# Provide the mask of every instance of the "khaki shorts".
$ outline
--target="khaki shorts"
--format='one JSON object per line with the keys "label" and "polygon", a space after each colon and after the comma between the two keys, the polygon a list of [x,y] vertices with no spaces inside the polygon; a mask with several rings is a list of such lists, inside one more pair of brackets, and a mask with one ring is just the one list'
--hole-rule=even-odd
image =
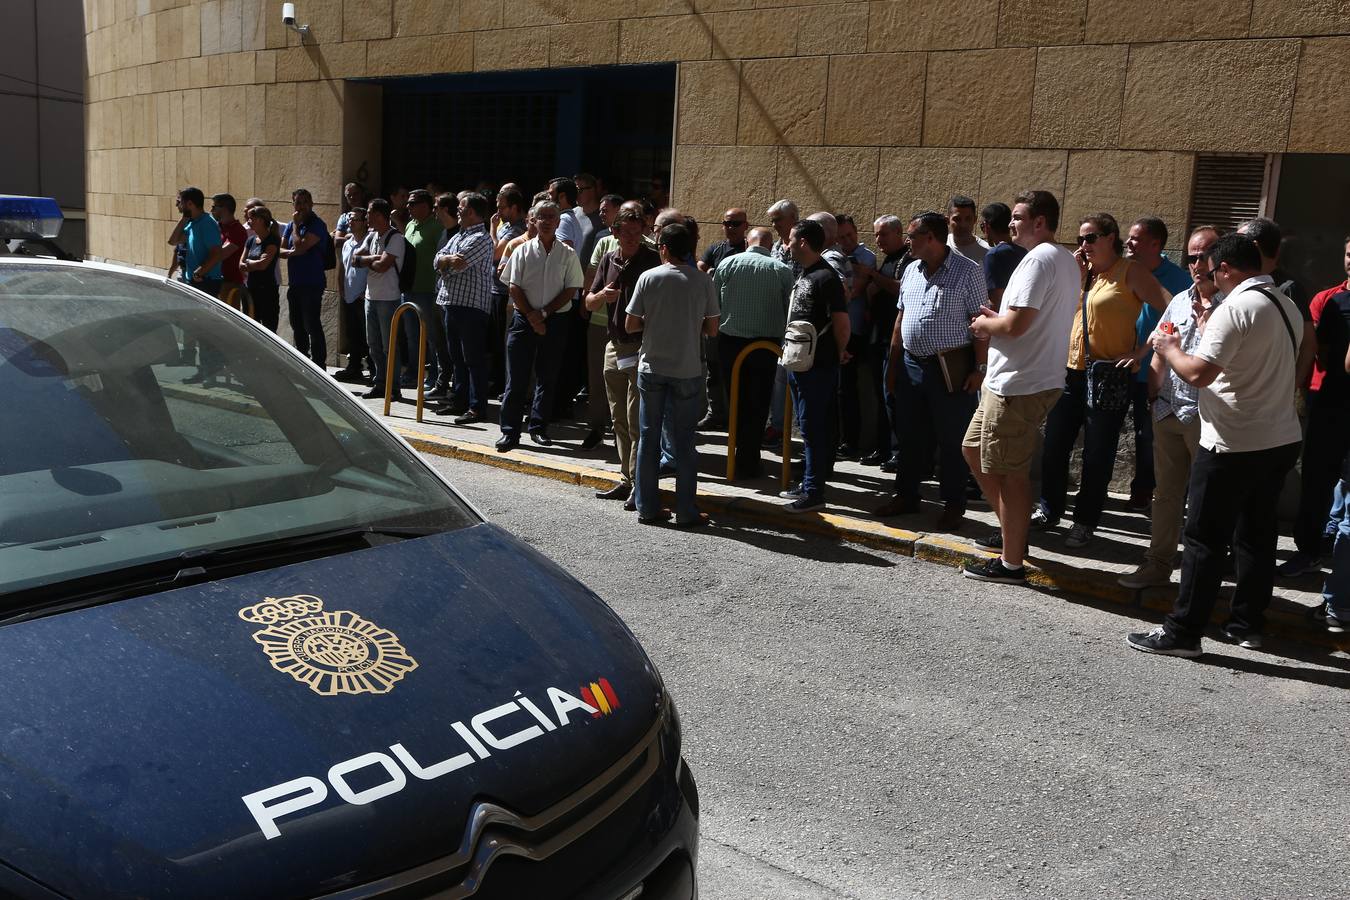
{"label": "khaki shorts", "polygon": [[987,389],[981,391],[981,401],[970,422],[962,445],[980,449],[980,470],[985,474],[1012,474],[1028,472],[1034,454],[1039,432],[1050,410],[1063,394],[1063,389],[1056,388],[1032,394],[1003,397]]}

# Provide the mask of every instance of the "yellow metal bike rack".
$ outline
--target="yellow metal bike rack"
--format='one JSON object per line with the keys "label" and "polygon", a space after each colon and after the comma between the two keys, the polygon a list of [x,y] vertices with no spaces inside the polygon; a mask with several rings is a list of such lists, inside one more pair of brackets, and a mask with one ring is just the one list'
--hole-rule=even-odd
{"label": "yellow metal bike rack", "polygon": [[419,322],[419,336],[416,409],[415,420],[421,424],[423,420],[424,394],[424,375],[427,346],[426,322],[416,304],[411,302],[402,302],[396,309],[392,317],[390,327],[390,338],[386,363],[386,378],[383,416],[389,417],[396,380],[399,376],[397,371],[396,356],[399,332],[398,328],[402,315],[410,310],[417,315]]}
{"label": "yellow metal bike rack", "polygon": [[[249,318],[256,320],[254,305],[251,295],[238,283],[224,282],[218,300],[244,314]],[[247,301],[247,310],[241,299]]]}
{"label": "yellow metal bike rack", "polygon": [[[733,363],[729,391],[729,397],[726,477],[728,481],[734,480],[737,438],[740,372],[745,358],[755,350],[767,350],[782,358],[782,349],[778,343],[767,340],[754,341],[742,349]],[[785,405],[782,436],[782,462],[780,482],[783,489],[787,489],[791,479],[791,454],[792,398],[790,389],[785,392]]]}

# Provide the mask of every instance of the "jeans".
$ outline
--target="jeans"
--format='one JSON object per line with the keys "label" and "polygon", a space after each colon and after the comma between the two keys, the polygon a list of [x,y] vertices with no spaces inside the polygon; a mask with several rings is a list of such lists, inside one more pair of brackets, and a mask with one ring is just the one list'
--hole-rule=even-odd
{"label": "jeans", "polygon": [[615,344],[611,340],[606,347],[603,376],[606,396],[608,401],[623,481],[633,484],[635,464],[634,451],[640,436],[640,407],[636,365],[621,370],[618,365],[618,359],[638,356],[640,343]]}
{"label": "jeans", "polygon": [[321,314],[324,286],[319,286],[290,285],[287,291],[288,309],[295,347],[303,354],[322,367],[326,367],[327,355],[326,341],[322,327]]}
{"label": "jeans", "polygon": [[[1350,511],[1343,502],[1340,516],[1337,522],[1331,572],[1324,583],[1323,598],[1328,605],[1329,611],[1339,619],[1350,620]],[[1337,486],[1337,495],[1344,498],[1350,490],[1350,483],[1341,479]]]}
{"label": "jeans", "polygon": [[341,307],[342,336],[345,346],[345,351],[348,355],[347,368],[359,371],[365,361],[370,355],[366,333],[366,317],[365,302],[363,298],[358,298],[350,302],[342,302]]}
{"label": "jeans", "polygon": [[1236,629],[1260,634],[1264,627],[1264,613],[1270,602],[1274,581],[1277,538],[1276,504],[1286,475],[1298,457],[1299,442],[1253,452],[1219,453],[1200,447],[1191,473],[1186,524],[1183,533],[1184,548],[1178,597],[1164,624],[1170,634],[1190,642],[1202,636],[1215,605],[1226,566],[1227,550],[1231,541],[1236,569],[1236,585],[1233,593],[1229,623]]}
{"label": "jeans", "polygon": [[390,339],[393,315],[398,305],[397,301],[377,301],[365,300],[365,314],[367,341],[369,347],[374,385],[384,389],[387,372],[392,368],[394,375],[394,395],[399,393],[398,374],[401,362],[397,342],[395,344],[395,359],[391,367],[387,358]]}
{"label": "jeans", "polygon": [[961,448],[964,437],[977,404],[976,395],[961,390],[956,393],[948,393],[937,357],[920,360],[905,352],[903,369],[898,373],[895,392],[899,420],[906,423],[899,442],[900,462],[896,474],[897,494],[901,500],[918,502],[920,484],[927,472],[936,448],[940,465],[940,497],[946,507],[964,512],[967,506],[966,484],[970,473]]}
{"label": "jeans", "polygon": [[1345,480],[1339,480],[1333,492],[1331,508],[1325,528],[1324,537],[1333,538],[1338,534],[1341,522],[1350,507],[1350,488]]}
{"label": "jeans", "polygon": [[788,382],[788,372],[777,364],[774,379],[769,408],[769,425],[781,433],[784,426],[784,415]]}
{"label": "jeans", "polygon": [[506,347],[507,367],[506,386],[501,407],[500,426],[503,435],[514,436],[519,434],[524,413],[526,391],[532,374],[534,378],[534,390],[530,411],[528,430],[533,433],[543,432],[548,423],[560,368],[562,364],[568,324],[566,315],[550,316],[544,320],[545,334],[539,335],[522,315],[515,311],[508,331]]}
{"label": "jeans", "polygon": [[482,415],[488,411],[488,375],[487,338],[489,326],[489,313],[473,307],[457,305],[441,306],[453,372],[453,392],[450,397],[455,406],[464,406]]}
{"label": "jeans", "polygon": [[421,322],[426,322],[428,344],[426,380],[435,385],[448,381],[453,365],[447,341],[440,308],[435,301],[435,294],[428,292],[409,292],[402,295],[403,302],[412,302],[417,306],[420,316],[405,314],[403,320],[407,336],[410,362],[418,353]]}
{"label": "jeans", "polygon": [[1084,430],[1081,482],[1075,503],[1074,522],[1094,531],[1099,524],[1116,457],[1120,432],[1127,410],[1107,412],[1087,408],[1086,372],[1067,369],[1065,392],[1047,416],[1043,457],[1040,506],[1046,517],[1053,522],[1062,517],[1065,511],[1069,462],[1079,431]]}
{"label": "jeans", "polygon": [[661,436],[667,423],[675,445],[676,485],[676,522],[693,522],[699,515],[696,499],[698,458],[696,444],[696,428],[703,407],[705,379],[703,375],[687,378],[674,378],[640,371],[638,377],[640,433],[636,466],[636,504],[640,518],[653,519],[660,513],[658,476]]}
{"label": "jeans", "polygon": [[[756,350],[747,355],[741,366],[739,375],[736,428],[737,440],[735,465],[738,478],[755,477],[762,473],[761,446],[772,395],[777,359],[769,350]],[[764,338],[744,338],[720,333],[716,338],[718,360],[721,368],[722,380],[729,391],[732,380],[732,369],[736,359],[745,347]]]}
{"label": "jeans", "polygon": [[839,367],[814,365],[808,372],[788,372],[788,379],[797,396],[796,412],[804,442],[804,464],[801,489],[810,499],[823,499],[827,481],[832,476],[838,441],[838,389]]}
{"label": "jeans", "polygon": [[1342,463],[1350,449],[1350,412],[1341,401],[1322,401],[1321,392],[1309,392],[1307,407],[1307,429],[1302,458],[1300,498],[1292,535],[1299,551],[1313,557],[1320,556],[1322,536],[1325,532],[1333,490],[1338,483]]}
{"label": "jeans", "polygon": [[1132,378],[1129,387],[1130,405],[1135,451],[1135,471],[1131,483],[1131,494],[1137,496],[1150,496],[1156,486],[1153,447],[1154,434],[1152,413],[1149,407],[1147,382]]}
{"label": "jeans", "polygon": [[[706,384],[706,414],[716,421],[725,423],[728,418],[728,410],[729,368],[724,369],[720,362],[718,338],[705,335],[700,337],[705,362]],[[724,370],[728,376],[724,377]]]}

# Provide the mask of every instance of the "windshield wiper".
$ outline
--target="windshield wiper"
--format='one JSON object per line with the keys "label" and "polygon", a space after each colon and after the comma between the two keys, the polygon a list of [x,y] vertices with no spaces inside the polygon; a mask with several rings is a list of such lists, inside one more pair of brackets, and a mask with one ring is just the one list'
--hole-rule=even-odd
{"label": "windshield wiper", "polygon": [[[368,525],[345,527],[219,548],[194,548],[169,557],[15,592],[0,598],[0,622],[9,623],[210,581],[217,579],[330,555],[350,546],[353,541],[371,538],[411,539],[444,532],[446,528],[403,526]],[[368,547],[394,541],[365,541]]]}

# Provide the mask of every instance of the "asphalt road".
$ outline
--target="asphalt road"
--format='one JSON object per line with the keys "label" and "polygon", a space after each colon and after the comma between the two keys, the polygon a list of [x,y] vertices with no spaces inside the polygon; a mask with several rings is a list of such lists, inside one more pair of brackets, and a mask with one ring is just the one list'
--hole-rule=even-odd
{"label": "asphalt road", "polygon": [[1344,898],[1350,887],[1350,660],[1298,648],[1262,654],[1213,643],[1200,662],[1148,656],[1126,648],[1123,634],[1145,624],[1124,614],[1027,589],[977,584],[944,567],[854,546],[723,522],[697,533],[640,525],[616,503],[594,500],[588,490],[495,469],[428,457],[492,519],[517,533],[584,580],[619,611],[647,647],[679,703],[685,728],[685,754],[699,782],[703,810],[700,871],[703,898],[1109,897]]}

